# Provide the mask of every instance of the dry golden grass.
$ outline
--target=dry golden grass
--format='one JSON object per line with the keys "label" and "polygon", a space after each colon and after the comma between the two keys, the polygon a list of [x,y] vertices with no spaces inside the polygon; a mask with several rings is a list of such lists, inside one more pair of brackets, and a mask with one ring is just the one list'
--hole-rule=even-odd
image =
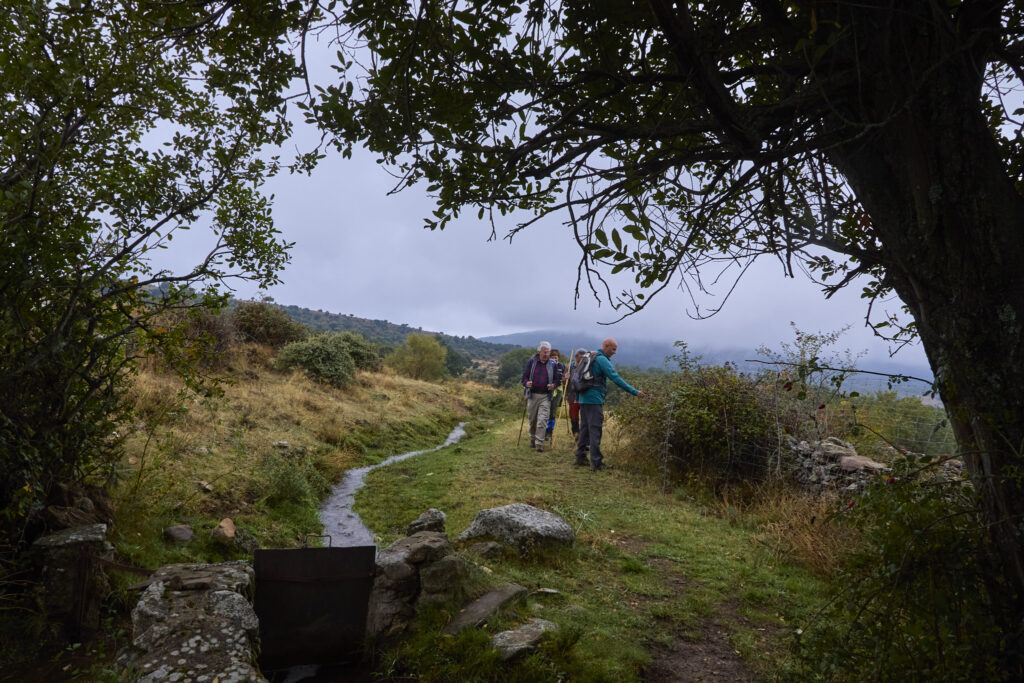
{"label": "dry golden grass", "polygon": [[[356,381],[342,390],[310,381],[300,373],[280,373],[272,370],[273,351],[252,344],[233,348],[226,361],[226,380],[223,396],[211,399],[183,395],[181,381],[169,374],[146,369],[137,376],[132,392],[139,417],[127,441],[126,457],[117,496],[124,511],[179,517],[189,514],[230,515],[245,513],[263,493],[262,466],[273,453],[315,453],[318,466],[329,480],[335,480],[361,456],[359,448],[345,448],[346,438],[356,430],[387,432],[390,427],[445,415],[466,416],[477,398],[495,390],[469,382],[431,383],[398,376],[389,371],[356,373]],[[286,441],[288,449],[274,445]]]}
{"label": "dry golden grass", "polygon": [[761,494],[756,497],[748,512],[751,517],[760,522],[762,532],[757,537],[758,541],[765,544],[779,556],[793,560],[811,569],[820,576],[829,576],[840,565],[845,554],[849,549],[859,546],[853,530],[841,527],[835,520],[839,504],[833,499],[816,496],[779,485],[774,487],[763,486]]}

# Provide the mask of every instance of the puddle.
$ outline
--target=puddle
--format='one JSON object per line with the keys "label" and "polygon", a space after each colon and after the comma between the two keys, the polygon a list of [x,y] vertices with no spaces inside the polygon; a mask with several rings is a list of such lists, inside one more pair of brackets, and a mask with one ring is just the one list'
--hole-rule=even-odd
{"label": "puddle", "polygon": [[377,464],[369,466],[348,470],[341,481],[332,488],[332,492],[320,507],[320,518],[324,528],[324,534],[330,536],[331,547],[344,547],[368,545],[374,545],[373,534],[363,523],[358,514],[352,510],[355,494],[364,484],[366,474],[374,469],[392,464],[414,456],[433,452],[458,442],[466,433],[464,429],[465,423],[459,423],[448,436],[444,443],[431,449],[420,450],[392,456]]}

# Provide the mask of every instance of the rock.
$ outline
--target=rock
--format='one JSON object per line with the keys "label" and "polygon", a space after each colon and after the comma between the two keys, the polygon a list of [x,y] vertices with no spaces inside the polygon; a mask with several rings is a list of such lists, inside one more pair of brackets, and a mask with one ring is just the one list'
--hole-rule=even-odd
{"label": "rock", "polygon": [[175,525],[165,528],[163,531],[164,538],[173,542],[185,544],[191,541],[194,531],[189,525]]}
{"label": "rock", "polygon": [[419,573],[420,583],[420,593],[416,602],[417,606],[427,604],[437,604],[464,597],[464,580],[469,571],[468,563],[460,557],[454,554],[443,557],[437,561],[422,567]]}
{"label": "rock", "polygon": [[424,512],[414,521],[407,527],[407,535],[410,536],[421,531],[431,531],[445,533],[446,517],[445,512],[432,508]]}
{"label": "rock", "polygon": [[459,535],[458,539],[465,540],[483,537],[489,537],[517,548],[522,552],[542,546],[571,546],[574,541],[574,534],[571,527],[558,515],[526,504],[518,503],[495,508],[480,510],[470,527]]}
{"label": "rock", "polygon": [[131,674],[131,680],[152,683],[177,680],[184,681],[266,681],[254,666],[258,627],[257,617],[245,595],[251,594],[254,576],[252,567],[246,562],[227,562],[207,565],[195,564],[168,565],[157,570],[132,612],[133,638],[131,645],[118,656],[117,663]]}
{"label": "rock", "polygon": [[[432,588],[438,588],[443,581],[444,568],[436,570],[438,575],[432,575],[429,567],[452,554],[451,544],[445,534],[431,531],[421,531],[397,541],[376,554],[376,574],[369,598],[367,618],[367,634],[375,637],[397,632],[405,626],[415,613],[414,607],[421,593],[421,572],[426,571]],[[448,599],[438,594],[439,601]]]}
{"label": "rock", "polygon": [[236,529],[234,542],[237,547],[244,552],[251,555],[260,547],[258,540],[252,533],[244,529]]}
{"label": "rock", "polygon": [[289,449],[289,442],[281,440],[283,441],[276,441],[271,443],[272,446],[279,449]]}
{"label": "rock", "polygon": [[52,505],[45,508],[44,517],[47,526],[56,529],[78,528],[102,523],[98,516],[93,512],[88,512],[76,506],[56,506]]}
{"label": "rock", "polygon": [[883,464],[875,461],[865,456],[855,455],[850,456],[845,456],[840,459],[840,466],[843,471],[848,472],[853,472],[864,469],[875,471],[883,471],[889,469]]}
{"label": "rock", "polygon": [[228,545],[233,544],[236,532],[236,526],[230,518],[224,518],[211,532],[211,538],[221,544]]}
{"label": "rock", "polygon": [[493,615],[510,603],[516,600],[523,600],[527,594],[526,588],[517,584],[506,584],[486,593],[481,597],[465,606],[460,612],[444,629],[444,633],[448,635],[456,635],[465,629],[477,626],[483,623]]}
{"label": "rock", "polygon": [[497,634],[492,638],[492,646],[500,653],[502,661],[507,661],[527,652],[534,650],[545,632],[558,630],[557,624],[538,618],[533,618],[527,623],[510,630],[504,631]]}
{"label": "rock", "polygon": [[110,585],[97,560],[112,554],[112,547],[106,542],[107,524],[100,523],[78,527],[68,528],[54,534],[37,539],[32,545],[33,559],[39,569],[40,579],[35,589],[37,601],[47,618],[61,623],[68,639],[79,640],[90,637],[100,626],[101,606],[110,591]]}
{"label": "rock", "polygon": [[450,542],[444,532],[422,531],[396,541],[378,554],[378,563],[382,555],[386,558],[399,558],[403,561],[412,564],[417,564],[435,561],[453,552]]}
{"label": "rock", "polygon": [[501,544],[493,541],[486,541],[472,544],[466,548],[466,551],[473,553],[482,558],[492,559],[500,557],[505,547]]}
{"label": "rock", "polygon": [[198,490],[203,492],[210,493],[214,492],[214,488],[208,481],[200,480],[196,482]]}
{"label": "rock", "polygon": [[858,456],[853,446],[834,437],[829,437],[817,443],[815,451],[819,451],[826,457],[836,461],[845,456]]}

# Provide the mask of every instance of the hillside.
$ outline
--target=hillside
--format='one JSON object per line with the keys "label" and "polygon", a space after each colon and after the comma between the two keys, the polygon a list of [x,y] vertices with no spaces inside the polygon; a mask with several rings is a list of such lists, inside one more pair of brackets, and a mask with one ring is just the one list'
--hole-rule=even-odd
{"label": "hillside", "polygon": [[505,353],[515,348],[514,344],[489,342],[469,336],[465,337],[452,335],[415,328],[405,324],[398,324],[383,320],[361,318],[350,314],[342,314],[310,309],[294,305],[279,305],[294,320],[303,324],[316,331],[342,332],[347,331],[358,333],[373,342],[387,346],[396,346],[403,343],[408,335],[414,333],[435,335],[448,345],[474,360],[483,360],[496,361]]}

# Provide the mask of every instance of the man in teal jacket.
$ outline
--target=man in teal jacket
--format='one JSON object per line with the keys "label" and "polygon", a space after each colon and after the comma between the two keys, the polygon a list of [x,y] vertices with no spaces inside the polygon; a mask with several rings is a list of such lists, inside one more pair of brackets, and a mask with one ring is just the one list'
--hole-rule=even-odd
{"label": "man in teal jacket", "polygon": [[607,379],[609,378],[622,389],[636,396],[645,397],[645,393],[634,388],[619,376],[609,360],[617,352],[617,342],[610,337],[603,341],[601,348],[594,361],[593,375],[600,380],[601,384],[579,393],[577,399],[580,405],[580,432],[575,453],[575,465],[580,466],[588,465],[586,457],[588,445],[590,450],[590,467],[592,471],[605,469],[600,448],[603,424],[603,406],[607,392]]}

